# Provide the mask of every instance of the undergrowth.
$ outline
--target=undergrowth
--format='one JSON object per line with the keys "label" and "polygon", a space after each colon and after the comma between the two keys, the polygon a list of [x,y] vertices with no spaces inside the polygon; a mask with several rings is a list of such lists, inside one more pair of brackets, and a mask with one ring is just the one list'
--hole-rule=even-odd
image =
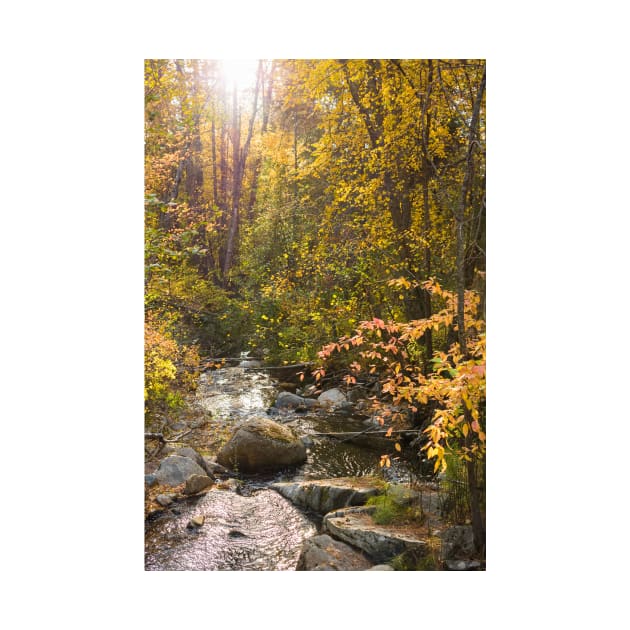
{"label": "undergrowth", "polygon": [[368,499],[367,505],[377,508],[372,515],[373,522],[380,525],[397,524],[420,524],[424,521],[424,517],[421,507],[416,499],[409,492],[405,487],[398,484],[392,484],[387,486],[385,493]]}

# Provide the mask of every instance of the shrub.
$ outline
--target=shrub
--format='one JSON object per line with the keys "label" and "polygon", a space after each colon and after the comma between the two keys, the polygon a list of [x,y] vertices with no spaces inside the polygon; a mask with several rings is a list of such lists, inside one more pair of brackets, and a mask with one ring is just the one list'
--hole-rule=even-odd
{"label": "shrub", "polygon": [[375,496],[368,499],[367,505],[376,507],[375,511],[372,515],[372,519],[376,524],[383,525],[394,523],[422,522],[423,518],[422,511],[410,501],[401,501],[401,487],[396,484],[387,486],[385,494]]}
{"label": "shrub", "polygon": [[199,356],[194,346],[178,345],[165,326],[148,313],[145,322],[145,387],[144,391],[145,409],[148,414],[155,411],[173,410],[179,408],[183,403],[185,393],[193,388],[198,374]]}

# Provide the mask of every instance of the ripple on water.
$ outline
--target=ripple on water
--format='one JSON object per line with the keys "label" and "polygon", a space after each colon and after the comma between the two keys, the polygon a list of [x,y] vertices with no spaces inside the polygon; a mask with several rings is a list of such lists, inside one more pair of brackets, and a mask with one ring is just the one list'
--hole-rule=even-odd
{"label": "ripple on water", "polygon": [[[316,534],[316,526],[305,514],[277,493],[265,487],[269,482],[381,474],[389,481],[403,480],[409,471],[402,462],[393,461],[390,469],[380,469],[378,452],[326,437],[314,437],[307,461],[303,466],[265,475],[261,474],[246,478],[246,488],[263,488],[249,496],[213,489],[201,498],[190,499],[176,505],[179,515],[168,512],[147,522],[145,526],[145,570],[294,570],[305,538]],[[230,423],[264,414],[273,401],[276,392],[268,375],[235,367],[201,374],[195,401],[216,418]],[[300,435],[333,432],[363,431],[366,427],[361,420],[320,412],[291,417],[287,422]],[[205,517],[204,526],[193,530],[187,529],[188,521],[197,514]]]}
{"label": "ripple on water", "polygon": [[196,400],[199,405],[215,417],[224,418],[237,416],[241,417],[258,413],[265,410],[273,401],[275,391],[270,379],[266,374],[247,371],[243,368],[233,367],[203,373],[200,377],[196,393]]}
{"label": "ripple on water", "polygon": [[[179,515],[160,517],[147,524],[145,535],[145,570],[294,570],[298,559],[302,541],[316,533],[316,527],[308,518],[273,490],[262,490],[249,497],[244,497],[228,491],[212,490],[201,499],[178,505]],[[205,515],[204,526],[193,530],[187,529],[187,524],[194,515]]]}

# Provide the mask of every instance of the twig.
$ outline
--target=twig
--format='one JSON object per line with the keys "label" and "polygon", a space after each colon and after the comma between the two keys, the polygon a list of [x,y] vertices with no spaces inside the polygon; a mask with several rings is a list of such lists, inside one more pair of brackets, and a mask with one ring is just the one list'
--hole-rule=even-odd
{"label": "twig", "polygon": [[[363,435],[386,436],[387,431],[383,430],[374,430],[372,427],[359,432],[344,432],[338,433],[330,432],[309,434],[310,436],[323,437],[331,437],[337,439],[341,442],[349,441]],[[393,430],[390,435],[395,433],[403,435],[410,434],[417,434],[421,432],[421,430],[415,430],[402,429],[398,430]],[[341,436],[349,436],[341,439]]]}
{"label": "twig", "polygon": [[161,443],[165,443],[178,442],[185,436],[191,433],[193,429],[189,429],[181,434],[168,439],[164,437],[163,433],[145,433],[145,439],[158,439]]}

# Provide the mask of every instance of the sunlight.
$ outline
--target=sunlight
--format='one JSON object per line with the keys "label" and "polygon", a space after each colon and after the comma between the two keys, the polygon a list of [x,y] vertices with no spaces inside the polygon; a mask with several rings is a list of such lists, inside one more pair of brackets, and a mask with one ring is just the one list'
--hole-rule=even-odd
{"label": "sunlight", "polygon": [[237,90],[241,91],[254,88],[256,84],[256,75],[258,64],[258,59],[249,59],[245,60],[220,60],[221,72],[225,80],[227,89],[232,89],[235,85]]}

